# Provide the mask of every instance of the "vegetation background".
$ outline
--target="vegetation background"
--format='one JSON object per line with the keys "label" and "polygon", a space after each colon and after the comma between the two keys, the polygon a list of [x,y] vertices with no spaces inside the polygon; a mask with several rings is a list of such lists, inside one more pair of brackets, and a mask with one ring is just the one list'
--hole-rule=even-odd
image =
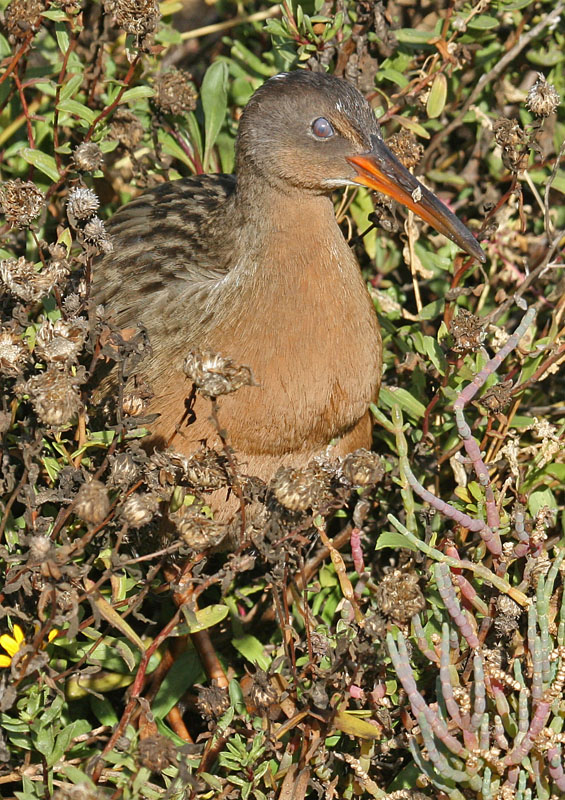
{"label": "vegetation background", "polygon": [[[565,684],[563,382],[565,171],[561,163],[565,138],[565,2],[535,0],[423,0],[342,0],[271,6],[258,2],[0,0],[0,93],[1,475],[0,791],[4,797],[85,800],[92,798],[460,798],[542,800],[564,796]],[[486,268],[470,263],[449,243],[361,188],[336,197],[336,212],[361,261],[383,330],[386,365],[375,429],[376,458],[363,454],[338,466],[317,467],[252,491],[265,507],[262,529],[225,531],[206,512],[206,490],[234,479],[227,453],[186,461],[172,453],[149,455],[143,451],[145,387],[124,390],[116,408],[96,404],[97,362],[117,360],[126,383],[147,348],[141,335],[127,341],[89,306],[89,286],[97,255],[113,247],[103,221],[143,188],[201,171],[231,171],[238,115],[254,90],[273,73],[294,68],[329,70],[354,83],[370,100],[392,147],[478,233],[489,259]],[[462,437],[480,443],[491,485],[477,480],[478,456],[462,460]],[[507,359],[489,366],[476,402],[464,389],[505,343]],[[239,540],[231,552],[208,548],[227,533]],[[452,405],[460,401],[472,431],[458,425]]]}

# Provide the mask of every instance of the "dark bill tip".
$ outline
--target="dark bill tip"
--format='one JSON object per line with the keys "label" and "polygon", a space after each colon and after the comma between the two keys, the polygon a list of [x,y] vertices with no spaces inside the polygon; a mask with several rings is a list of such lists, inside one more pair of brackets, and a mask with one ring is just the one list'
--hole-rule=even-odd
{"label": "dark bill tip", "polygon": [[431,192],[407,170],[379,137],[373,135],[372,140],[373,147],[370,152],[354,156],[347,159],[357,172],[356,182],[387,195],[411,210],[434,228],[456,244],[469,255],[485,263],[487,258],[471,231]]}

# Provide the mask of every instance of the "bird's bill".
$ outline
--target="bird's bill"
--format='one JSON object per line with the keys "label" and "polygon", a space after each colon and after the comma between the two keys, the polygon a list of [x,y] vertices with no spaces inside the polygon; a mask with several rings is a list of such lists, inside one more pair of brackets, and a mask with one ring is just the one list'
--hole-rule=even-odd
{"label": "bird's bill", "polygon": [[378,136],[372,136],[373,147],[370,152],[346,158],[358,173],[354,181],[389,196],[412,211],[438,231],[455,243],[468,254],[482,262],[486,262],[486,256],[471,232],[443,203],[408,171]]}

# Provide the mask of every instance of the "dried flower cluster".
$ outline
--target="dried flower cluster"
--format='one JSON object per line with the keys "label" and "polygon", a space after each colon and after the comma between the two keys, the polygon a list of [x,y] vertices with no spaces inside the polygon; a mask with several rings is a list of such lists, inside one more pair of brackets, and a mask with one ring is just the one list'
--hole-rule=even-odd
{"label": "dried flower cluster", "polygon": [[96,252],[108,253],[113,251],[113,245],[102,220],[95,213],[99,207],[99,200],[96,194],[89,188],[83,186],[79,186],[72,189],[68,196],[67,203],[67,214],[70,224],[79,234],[85,243]]}
{"label": "dried flower cluster", "polygon": [[73,152],[73,161],[76,168],[85,172],[92,172],[100,169],[103,164],[103,155],[98,144],[91,142],[84,142],[76,146]]}
{"label": "dried flower cluster", "polygon": [[547,117],[556,111],[560,102],[560,97],[553,85],[548,83],[542,74],[538,73],[537,79],[528,92],[526,103],[526,107],[535,115],[543,118]]}
{"label": "dried flower cluster", "polygon": [[529,156],[529,137],[517,121],[501,117],[495,122],[493,127],[495,140],[502,150],[502,160],[505,167],[512,173],[517,173],[526,168]]}
{"label": "dried flower cluster", "polygon": [[11,258],[0,261],[0,283],[8,293],[25,302],[36,302],[51,292],[56,287],[62,284],[68,274],[70,267],[66,260],[53,259],[46,267],[40,270],[36,269],[35,265],[27,261],[23,255],[19,259]]}
{"label": "dried flower cluster", "polygon": [[45,0],[11,0],[4,12],[4,25],[10,39],[19,40],[23,39],[31,32],[37,29],[41,23],[41,14],[46,8],[46,4]]}
{"label": "dried flower cluster", "polygon": [[184,361],[183,369],[188,378],[203,395],[209,397],[216,397],[234,392],[244,386],[250,386],[254,384],[252,375],[249,367],[236,364],[233,360],[209,351],[191,351]]}
{"label": "dried flower cluster", "polygon": [[475,352],[480,348],[486,337],[486,325],[482,320],[465,309],[459,307],[457,315],[453,321],[451,326],[450,333],[453,339],[452,348],[454,352],[463,354],[468,353]]}
{"label": "dried flower cluster", "polygon": [[156,0],[105,0],[105,9],[107,13],[113,14],[117,24],[125,31],[138,37],[143,37],[155,31],[160,18],[160,13],[158,4]]}
{"label": "dried flower cluster", "polygon": [[31,181],[23,181],[19,179],[9,180],[0,186],[0,213],[5,215],[7,222],[20,228],[28,227],[41,213],[44,207],[45,199],[43,192]]}
{"label": "dried flower cluster", "polygon": [[386,141],[387,145],[407,169],[412,169],[418,165],[424,153],[424,148],[421,144],[417,142],[416,138],[412,132],[404,129],[388,137]]}
{"label": "dried flower cluster", "polygon": [[65,428],[75,420],[77,415],[83,408],[83,404],[79,390],[80,385],[85,381],[84,370],[79,370],[73,375],[54,366],[49,366],[47,370],[30,378],[18,387],[21,396],[27,395],[40,421],[50,428],[56,429]]}
{"label": "dried flower cluster", "polygon": [[140,142],[144,134],[144,130],[142,125],[133,112],[120,108],[114,113],[110,127],[110,136],[117,141],[125,148],[130,151],[134,149]]}
{"label": "dried flower cluster", "polygon": [[26,346],[21,337],[22,331],[18,329],[14,324],[13,326],[0,329],[0,372],[7,376],[14,377],[20,374],[29,357],[29,350]]}
{"label": "dried flower cluster", "polygon": [[196,108],[197,94],[193,84],[191,83],[189,75],[181,70],[174,68],[159,76],[155,84],[155,103],[162,112],[179,115],[188,113]]}

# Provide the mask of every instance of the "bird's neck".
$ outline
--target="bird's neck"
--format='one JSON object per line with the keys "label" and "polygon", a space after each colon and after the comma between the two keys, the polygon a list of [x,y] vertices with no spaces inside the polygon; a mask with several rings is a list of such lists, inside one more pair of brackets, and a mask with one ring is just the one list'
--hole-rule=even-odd
{"label": "bird's neck", "polygon": [[[208,310],[214,310],[214,326],[210,331],[209,346],[253,367],[260,377],[264,362],[280,363],[279,372],[301,370],[307,375],[313,362],[319,362],[321,371],[327,375],[343,370],[344,353],[363,351],[359,361],[364,365],[376,363],[377,325],[373,307],[356,259],[337,225],[330,197],[302,192],[278,192],[254,183],[252,196],[236,195],[232,211],[238,224],[232,227],[231,238],[234,250],[232,268],[210,294]],[[364,390],[359,396],[369,397],[370,393]],[[369,381],[374,382],[372,369]]]}
{"label": "bird's neck", "polygon": [[236,259],[233,279],[241,286],[253,287],[253,291],[280,297],[290,293],[295,303],[298,292],[307,300],[312,293],[320,298],[318,281],[332,281],[331,292],[336,290],[336,280],[341,283],[340,276],[345,270],[358,272],[358,267],[338,227],[331,198],[325,195],[306,192],[293,187],[272,185],[261,181],[238,180],[238,186],[234,198],[235,214],[238,224],[234,242]]}

